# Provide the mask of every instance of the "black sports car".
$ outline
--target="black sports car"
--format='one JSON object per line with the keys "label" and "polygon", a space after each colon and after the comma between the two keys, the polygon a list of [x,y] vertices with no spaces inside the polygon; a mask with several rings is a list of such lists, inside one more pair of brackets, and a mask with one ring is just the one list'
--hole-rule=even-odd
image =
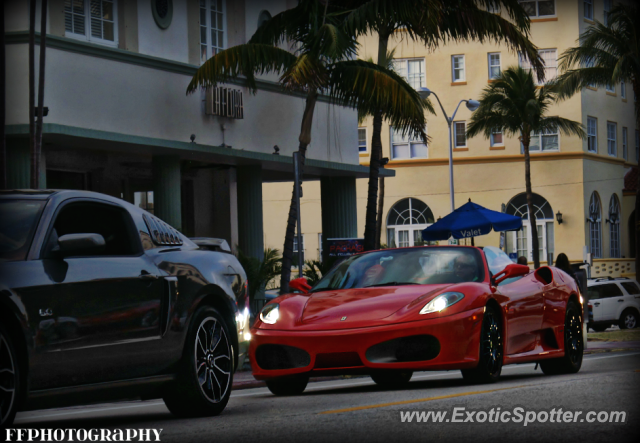
{"label": "black sports car", "polygon": [[218,249],[200,245],[186,237],[153,215],[117,198],[85,191],[3,191],[0,198],[0,428],[11,424],[17,411],[125,398],[163,398],[170,411],[179,416],[219,415],[229,399],[234,371],[249,346],[249,305],[245,272],[224,241]]}

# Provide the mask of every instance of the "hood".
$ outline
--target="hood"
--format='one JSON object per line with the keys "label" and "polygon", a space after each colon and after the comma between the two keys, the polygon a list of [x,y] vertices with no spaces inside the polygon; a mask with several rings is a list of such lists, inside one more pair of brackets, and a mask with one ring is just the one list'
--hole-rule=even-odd
{"label": "hood", "polygon": [[432,294],[439,292],[450,285],[445,283],[438,285],[415,285],[369,288],[349,289],[311,293],[306,303],[300,320],[303,327],[307,325],[311,329],[323,329],[327,328],[336,329],[370,326],[383,323],[385,319],[418,299],[425,299]]}

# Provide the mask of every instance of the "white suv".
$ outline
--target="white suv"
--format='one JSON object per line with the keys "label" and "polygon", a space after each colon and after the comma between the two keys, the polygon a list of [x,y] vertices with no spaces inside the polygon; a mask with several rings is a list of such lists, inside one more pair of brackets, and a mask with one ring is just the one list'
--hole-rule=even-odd
{"label": "white suv", "polygon": [[607,278],[588,279],[587,291],[589,314],[588,326],[598,333],[613,325],[617,325],[622,329],[630,329],[638,327],[640,316],[640,285],[634,280],[626,278]]}

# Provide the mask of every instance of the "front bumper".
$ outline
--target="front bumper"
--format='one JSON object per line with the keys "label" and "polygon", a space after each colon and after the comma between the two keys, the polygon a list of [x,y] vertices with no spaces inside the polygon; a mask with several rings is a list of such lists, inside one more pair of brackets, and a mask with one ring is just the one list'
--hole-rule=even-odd
{"label": "front bumper", "polygon": [[[302,374],[313,376],[340,374],[364,374],[383,369],[428,370],[439,370],[471,368],[476,366],[479,358],[479,340],[484,308],[479,308],[443,317],[382,326],[364,328],[316,331],[292,331],[261,329],[251,329],[252,337],[249,351],[253,374],[256,379],[263,380]],[[373,362],[367,358],[368,350],[373,346],[396,339],[425,335],[433,337],[439,342],[439,351],[435,357],[421,361],[383,362]],[[260,366],[256,354],[259,347],[265,345],[273,345],[288,346],[304,350],[309,356],[304,362],[305,366],[283,369],[266,369]]]}

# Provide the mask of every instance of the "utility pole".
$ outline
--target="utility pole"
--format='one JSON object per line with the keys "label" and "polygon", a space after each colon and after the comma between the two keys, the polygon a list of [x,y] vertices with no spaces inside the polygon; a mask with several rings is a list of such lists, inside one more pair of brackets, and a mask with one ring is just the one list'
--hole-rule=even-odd
{"label": "utility pole", "polygon": [[300,199],[302,196],[302,183],[299,172],[300,158],[299,152],[294,152],[293,155],[295,187],[295,201],[297,216],[297,237],[298,271],[299,277],[303,277],[303,255],[301,225],[301,213]]}

